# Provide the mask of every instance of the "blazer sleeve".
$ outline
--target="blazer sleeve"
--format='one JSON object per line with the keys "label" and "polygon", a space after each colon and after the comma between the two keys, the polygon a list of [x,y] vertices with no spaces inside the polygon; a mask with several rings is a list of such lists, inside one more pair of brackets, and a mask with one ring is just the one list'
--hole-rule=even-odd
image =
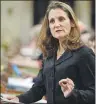
{"label": "blazer sleeve", "polygon": [[[28,91],[26,93],[22,94],[21,95],[17,96],[19,99],[19,101],[26,104],[29,104],[29,103],[35,102],[43,98],[42,98],[45,94],[46,93],[45,86],[44,86],[44,78],[43,78],[43,67],[42,67],[42,69],[41,68],[37,76],[38,79],[35,84],[32,86],[32,88]],[[43,66],[43,65],[42,65]]]}
{"label": "blazer sleeve", "polygon": [[95,104],[95,55],[92,50],[89,51],[85,53],[87,54],[82,55],[82,57],[78,60],[77,65],[77,67],[79,71],[79,73],[78,73],[83,84],[84,88],[80,90],[74,88],[74,89],[71,94],[72,95],[67,98],[70,103],[71,99],[74,103],[75,104]]}

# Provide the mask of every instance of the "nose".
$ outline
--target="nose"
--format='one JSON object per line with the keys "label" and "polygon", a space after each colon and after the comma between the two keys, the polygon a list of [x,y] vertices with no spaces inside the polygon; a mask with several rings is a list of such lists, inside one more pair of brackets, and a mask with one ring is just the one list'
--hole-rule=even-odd
{"label": "nose", "polygon": [[55,21],[55,25],[54,23],[55,27],[59,27],[60,26],[60,22],[59,21]]}

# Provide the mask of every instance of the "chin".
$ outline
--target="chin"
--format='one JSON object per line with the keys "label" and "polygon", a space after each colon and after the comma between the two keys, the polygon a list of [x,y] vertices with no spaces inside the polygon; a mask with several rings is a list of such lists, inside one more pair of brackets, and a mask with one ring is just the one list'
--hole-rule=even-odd
{"label": "chin", "polygon": [[65,37],[53,37],[59,40],[63,39]]}
{"label": "chin", "polygon": [[61,35],[63,36],[60,35],[56,35],[58,36],[53,37],[59,40],[61,40],[67,35]]}
{"label": "chin", "polygon": [[63,33],[65,32],[61,33],[63,32],[59,33],[56,33],[52,36],[55,38],[59,40],[60,38],[60,40],[64,38],[67,34],[68,33]]}

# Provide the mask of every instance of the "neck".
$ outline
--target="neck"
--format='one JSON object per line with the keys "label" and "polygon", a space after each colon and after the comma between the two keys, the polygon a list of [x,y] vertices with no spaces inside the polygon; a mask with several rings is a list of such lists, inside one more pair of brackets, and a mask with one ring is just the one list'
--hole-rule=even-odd
{"label": "neck", "polygon": [[64,48],[60,42],[59,41],[59,46],[58,51],[62,52],[63,50],[64,52]]}
{"label": "neck", "polygon": [[61,58],[61,56],[64,52],[65,51],[62,45],[60,43],[58,48],[57,55],[57,60],[58,60],[60,56]]}
{"label": "neck", "polygon": [[58,49],[57,54],[59,55],[63,54],[65,50],[64,49],[64,48],[60,43]]}

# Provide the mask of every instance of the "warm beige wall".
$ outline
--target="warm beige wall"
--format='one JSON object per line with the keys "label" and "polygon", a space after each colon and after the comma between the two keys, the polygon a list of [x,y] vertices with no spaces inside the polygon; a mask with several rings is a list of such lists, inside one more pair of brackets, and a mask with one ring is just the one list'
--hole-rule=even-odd
{"label": "warm beige wall", "polygon": [[22,43],[26,43],[28,40],[28,33],[33,23],[33,1],[1,1],[1,41],[7,40],[11,44],[10,42],[14,40],[15,38],[19,38],[20,36]]}
{"label": "warm beige wall", "polygon": [[88,1],[89,0],[84,1],[76,0],[78,1],[74,1],[75,6],[74,7],[75,12],[78,18],[83,22],[89,27],[91,27],[91,7],[92,9],[91,4],[92,2],[90,0]]}

